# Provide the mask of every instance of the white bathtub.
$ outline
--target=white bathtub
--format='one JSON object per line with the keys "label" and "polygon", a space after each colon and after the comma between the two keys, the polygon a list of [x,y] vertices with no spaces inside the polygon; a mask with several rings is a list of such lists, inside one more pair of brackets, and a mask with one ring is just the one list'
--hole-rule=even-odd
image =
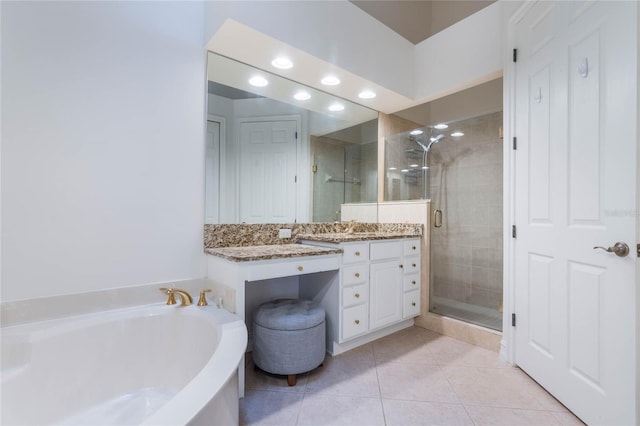
{"label": "white bathtub", "polygon": [[239,318],[216,306],[198,307],[179,307],[157,304],[1,328],[1,425],[35,425],[56,424],[79,425],[135,425],[238,424],[238,391],[237,368],[246,348],[247,334],[245,325]]}

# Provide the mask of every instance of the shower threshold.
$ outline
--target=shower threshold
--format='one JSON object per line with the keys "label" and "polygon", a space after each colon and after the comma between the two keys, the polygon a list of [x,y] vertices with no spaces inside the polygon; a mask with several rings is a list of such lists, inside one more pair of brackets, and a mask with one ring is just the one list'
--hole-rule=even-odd
{"label": "shower threshold", "polygon": [[441,297],[433,297],[431,305],[430,312],[474,324],[480,326],[502,332],[502,313],[497,310]]}

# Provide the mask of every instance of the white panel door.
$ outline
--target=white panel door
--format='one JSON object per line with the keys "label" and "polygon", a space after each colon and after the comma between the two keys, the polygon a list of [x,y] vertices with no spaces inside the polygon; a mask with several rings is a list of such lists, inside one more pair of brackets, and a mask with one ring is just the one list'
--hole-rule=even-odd
{"label": "white panel door", "polygon": [[239,220],[245,223],[292,223],[296,221],[296,143],[297,121],[263,121],[261,122],[245,122],[240,124],[240,161],[239,172],[240,192]]}
{"label": "white panel door", "polygon": [[[515,96],[517,149],[515,153],[515,210],[517,233],[515,241],[516,363],[585,422],[589,424],[638,424],[636,376],[636,304],[635,247],[636,225],[637,73],[637,2],[541,2],[534,3],[515,27],[517,62],[515,66]],[[625,242],[630,248],[630,254],[622,258],[593,246],[611,246],[616,242]]]}
{"label": "white panel door", "polygon": [[219,218],[220,194],[220,123],[213,121],[207,121],[205,168],[205,223],[210,224],[216,224],[220,222]]}

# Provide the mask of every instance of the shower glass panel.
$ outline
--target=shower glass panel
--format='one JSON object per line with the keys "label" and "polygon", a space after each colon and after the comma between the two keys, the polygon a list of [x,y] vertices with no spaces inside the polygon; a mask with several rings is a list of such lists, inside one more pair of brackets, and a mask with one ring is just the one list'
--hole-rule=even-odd
{"label": "shower glass panel", "polygon": [[502,330],[503,270],[502,260],[503,166],[501,129],[502,125],[502,111],[447,124],[448,129],[437,132],[447,135],[442,143],[433,146],[428,155],[429,179],[428,185],[432,202],[430,311],[497,330]]}
{"label": "shower glass panel", "polygon": [[312,136],[311,141],[313,181],[313,210],[312,221],[317,222],[327,222],[340,221],[341,203],[367,203],[376,202],[377,190],[377,119],[363,125],[322,136]]}

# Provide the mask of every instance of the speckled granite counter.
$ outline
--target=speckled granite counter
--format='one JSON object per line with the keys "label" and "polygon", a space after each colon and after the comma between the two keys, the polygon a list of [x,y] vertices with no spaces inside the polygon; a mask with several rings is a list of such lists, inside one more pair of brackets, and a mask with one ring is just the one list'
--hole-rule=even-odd
{"label": "speckled granite counter", "polygon": [[205,253],[220,257],[235,262],[243,262],[263,260],[292,258],[308,256],[315,256],[331,254],[338,254],[343,253],[341,249],[326,248],[306,245],[302,244],[282,244],[280,245],[269,245],[236,247],[229,247],[209,248],[205,249]]}
{"label": "speckled granite counter", "polygon": [[299,234],[298,237],[301,240],[326,242],[335,243],[365,241],[406,238],[417,238],[421,237],[422,233],[392,232],[356,232],[352,233],[328,233],[306,234]]}
{"label": "speckled granite counter", "polygon": [[[423,226],[419,224],[391,223],[365,223],[357,222],[351,225],[347,223],[312,223],[278,224],[207,224],[204,228],[204,249],[231,247],[263,246],[276,245],[288,245],[300,242],[302,236],[336,234],[347,235],[350,226],[354,232],[348,241],[411,237],[421,237],[423,233]],[[279,229],[291,229],[291,238],[279,238]]]}

